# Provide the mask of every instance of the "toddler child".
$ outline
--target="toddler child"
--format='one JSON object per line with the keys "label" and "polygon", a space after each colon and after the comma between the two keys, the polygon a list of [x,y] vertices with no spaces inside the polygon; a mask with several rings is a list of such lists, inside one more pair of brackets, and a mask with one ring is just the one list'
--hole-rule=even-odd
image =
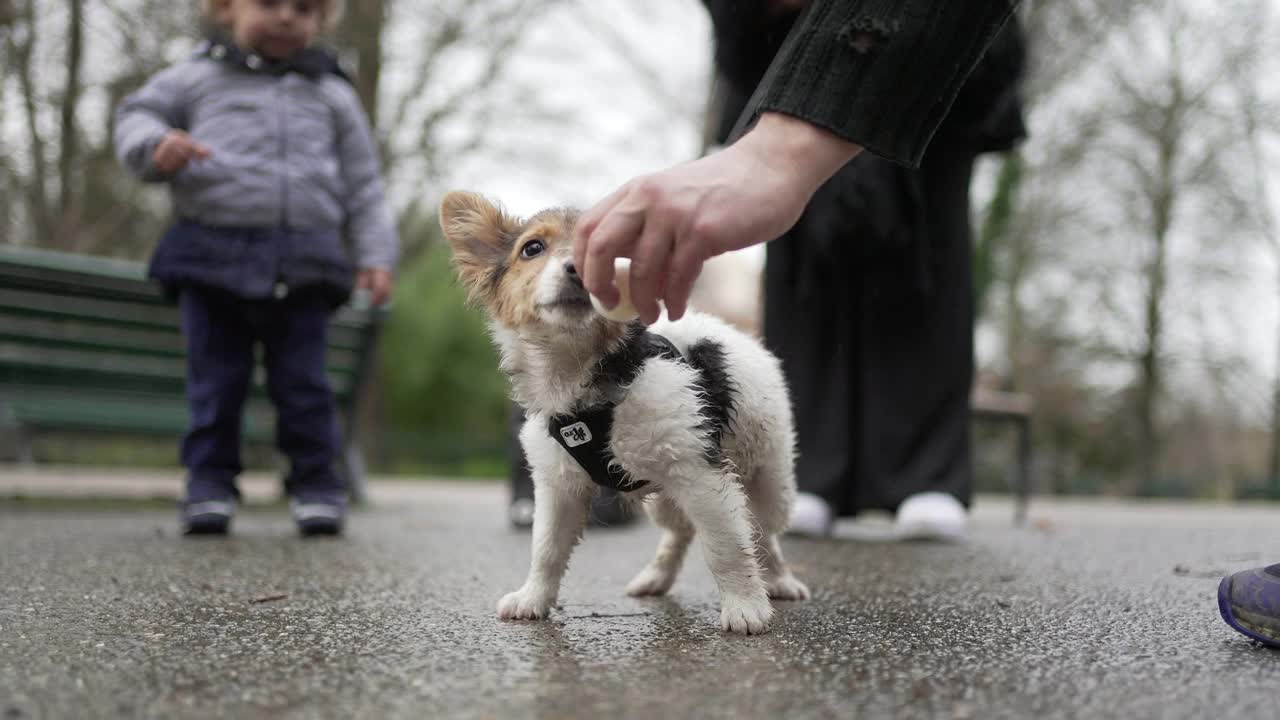
{"label": "toddler child", "polygon": [[[261,345],[269,396],[277,412],[276,444],[291,462],[285,486],[294,520],[303,535],[341,533],[347,513],[347,489],[334,464],[340,449],[340,429],[325,372],[326,333],[331,312],[346,301],[354,285],[367,291],[375,307],[388,299],[399,240],[385,200],[369,124],[355,92],[332,53],[315,45],[317,37],[337,21],[340,0],[203,0],[206,18],[215,31],[195,56],[158,73],[118,107],[114,139],[119,160],[143,181],[168,183],[177,218],[152,255],[149,272],[179,304],[187,349],[187,392],[192,421],[180,447],[187,483],[180,517],[186,534],[226,534],[239,498],[241,418],[255,363],[255,345]],[[344,234],[352,241],[354,265],[343,242]]]}

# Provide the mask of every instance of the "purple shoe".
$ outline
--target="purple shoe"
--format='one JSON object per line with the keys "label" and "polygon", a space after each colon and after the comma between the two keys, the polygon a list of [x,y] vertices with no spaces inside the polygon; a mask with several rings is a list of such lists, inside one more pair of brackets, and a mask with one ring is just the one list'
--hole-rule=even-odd
{"label": "purple shoe", "polygon": [[1258,568],[1237,573],[1224,578],[1219,587],[1218,598],[1221,615],[1228,625],[1248,637],[1270,647],[1280,648],[1280,563],[1264,568]]}

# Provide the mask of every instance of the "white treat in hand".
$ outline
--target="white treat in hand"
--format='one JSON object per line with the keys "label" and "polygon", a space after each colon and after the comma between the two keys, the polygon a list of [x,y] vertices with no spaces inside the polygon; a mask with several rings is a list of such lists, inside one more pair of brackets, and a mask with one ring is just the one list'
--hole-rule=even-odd
{"label": "white treat in hand", "polygon": [[626,258],[616,258],[615,263],[615,273],[614,284],[619,292],[619,303],[611,310],[607,309],[595,295],[590,296],[591,304],[597,312],[608,319],[618,322],[629,322],[639,317],[638,311],[632,303],[630,291],[630,260]]}

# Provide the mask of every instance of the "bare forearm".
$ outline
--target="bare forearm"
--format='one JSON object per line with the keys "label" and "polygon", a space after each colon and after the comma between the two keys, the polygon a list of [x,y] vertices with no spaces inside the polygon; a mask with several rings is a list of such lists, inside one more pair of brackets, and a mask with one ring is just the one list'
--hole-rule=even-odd
{"label": "bare forearm", "polygon": [[767,112],[762,114],[755,126],[738,141],[742,150],[754,153],[779,176],[785,178],[784,184],[804,194],[806,200],[838,170],[863,151],[861,146],[848,141],[833,133],[803,120],[779,112]]}

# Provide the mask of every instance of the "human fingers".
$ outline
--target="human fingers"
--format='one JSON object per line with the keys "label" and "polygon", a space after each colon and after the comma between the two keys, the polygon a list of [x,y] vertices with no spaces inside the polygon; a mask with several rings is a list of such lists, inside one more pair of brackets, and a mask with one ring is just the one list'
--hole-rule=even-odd
{"label": "human fingers", "polygon": [[152,159],[152,163],[157,171],[164,173],[171,172],[172,168],[170,166],[169,157],[167,152],[164,148],[157,147]]}
{"label": "human fingers", "polygon": [[193,139],[189,134],[183,131],[171,131],[165,138],[163,142],[178,151],[182,157],[188,160],[195,158],[207,158],[211,153],[209,148]]}
{"label": "human fingers", "polygon": [[192,159],[198,156],[203,157],[208,155],[198,155],[203,148],[192,140],[184,133],[177,133],[167,139],[162,145],[164,159],[169,171],[174,171],[186,166]]}
{"label": "human fingers", "polygon": [[379,271],[375,269],[368,268],[360,270],[356,277],[355,284],[355,288],[358,292],[363,291],[367,298],[368,307],[375,308],[379,306],[385,298],[379,297],[379,292],[377,274]]}
{"label": "human fingers", "polygon": [[171,142],[167,142],[158,147],[154,158],[154,162],[157,168],[162,172],[168,173],[180,169],[185,162],[185,158],[181,148],[177,143]]}
{"label": "human fingers", "polygon": [[673,321],[678,320],[685,314],[694,285],[702,270],[703,260],[691,243],[681,241],[676,243],[675,251],[672,253],[665,277],[663,296],[669,319]]}
{"label": "human fingers", "polygon": [[613,283],[615,271],[615,259],[621,256],[630,257],[643,228],[643,213],[616,206],[603,218],[588,237],[584,263],[578,270],[587,290],[609,308],[614,307],[619,300],[618,292]]}
{"label": "human fingers", "polygon": [[381,307],[390,299],[392,284],[392,277],[390,272],[383,270],[374,270],[371,284],[372,296],[371,300],[374,307]]}
{"label": "human fingers", "polygon": [[185,133],[180,133],[173,138],[172,143],[175,149],[184,161],[189,161],[196,158],[203,158],[209,156],[209,150]]}
{"label": "human fingers", "polygon": [[600,223],[607,215],[625,196],[628,190],[628,186],[624,185],[581,214],[576,223],[574,234],[574,264],[579,273],[584,277],[592,260],[588,256],[588,251],[591,245],[590,238]]}
{"label": "human fingers", "polygon": [[658,302],[664,272],[667,266],[673,240],[670,226],[662,213],[649,212],[644,222],[643,230],[633,252],[629,275],[631,300],[644,323],[648,325],[656,322],[662,312]]}

